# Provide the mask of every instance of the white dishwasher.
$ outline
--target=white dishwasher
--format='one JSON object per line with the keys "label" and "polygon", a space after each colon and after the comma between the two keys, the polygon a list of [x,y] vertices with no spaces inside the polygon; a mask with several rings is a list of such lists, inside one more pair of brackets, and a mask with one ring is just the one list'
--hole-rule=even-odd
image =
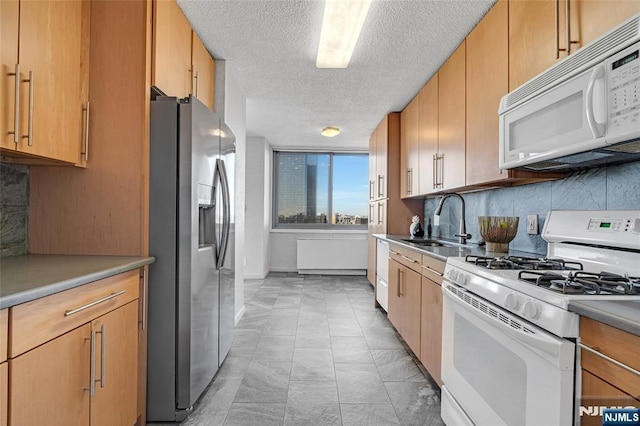
{"label": "white dishwasher", "polygon": [[378,239],[377,242],[376,269],[376,300],[386,312],[388,309],[388,277],[389,255],[389,247],[388,242]]}

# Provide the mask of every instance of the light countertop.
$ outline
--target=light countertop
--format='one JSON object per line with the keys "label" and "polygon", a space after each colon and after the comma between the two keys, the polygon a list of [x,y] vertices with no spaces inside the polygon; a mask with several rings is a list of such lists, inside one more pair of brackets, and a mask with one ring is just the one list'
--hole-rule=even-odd
{"label": "light countertop", "polygon": [[569,301],[569,310],[578,314],[592,319],[633,334],[640,337],[640,301],[630,301],[632,300],[616,301],[601,300],[587,301],[582,300],[578,301]]}
{"label": "light countertop", "polygon": [[[475,244],[458,245],[454,242],[449,243],[452,245],[432,246],[427,246],[407,241],[412,239],[408,236],[382,234],[373,234],[373,237],[392,243],[403,245],[411,249],[427,254],[443,261],[450,257],[463,257],[468,255],[483,256],[487,255],[486,249]],[[514,250],[510,250],[508,254],[512,256],[543,257],[544,255],[519,251]],[[438,240],[446,243],[447,240]],[[489,253],[489,255],[497,255],[494,253]],[[414,240],[421,240],[421,237]]]}
{"label": "light countertop", "polygon": [[134,269],[152,263],[155,259],[150,257],[86,255],[43,255],[32,254],[23,256],[0,258],[0,309],[6,308],[76,287]]}

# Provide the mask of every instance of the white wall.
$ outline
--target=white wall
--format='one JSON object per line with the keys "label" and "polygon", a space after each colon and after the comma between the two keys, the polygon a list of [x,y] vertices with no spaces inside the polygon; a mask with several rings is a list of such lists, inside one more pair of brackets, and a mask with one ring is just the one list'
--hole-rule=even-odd
{"label": "white wall", "polygon": [[245,234],[249,241],[245,248],[247,263],[245,270],[245,278],[254,279],[262,279],[268,274],[270,266],[270,212],[271,208],[270,195],[270,170],[271,148],[264,137],[248,137],[246,148],[246,215]]}
{"label": "white wall", "polygon": [[233,76],[233,69],[224,61],[216,61],[216,89],[215,110],[223,117],[225,122],[232,130],[236,138],[235,187],[235,301],[236,324],[244,312],[244,270],[245,248],[245,185],[246,141],[246,97]]}

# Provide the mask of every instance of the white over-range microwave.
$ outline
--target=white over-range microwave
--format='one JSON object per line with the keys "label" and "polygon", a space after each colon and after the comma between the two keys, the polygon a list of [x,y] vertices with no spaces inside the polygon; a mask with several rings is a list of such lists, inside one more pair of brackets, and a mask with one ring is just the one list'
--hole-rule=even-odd
{"label": "white over-range microwave", "polygon": [[540,171],[568,170],[640,159],[640,14],[638,14],[508,94],[502,98],[499,109],[500,169],[519,168]]}

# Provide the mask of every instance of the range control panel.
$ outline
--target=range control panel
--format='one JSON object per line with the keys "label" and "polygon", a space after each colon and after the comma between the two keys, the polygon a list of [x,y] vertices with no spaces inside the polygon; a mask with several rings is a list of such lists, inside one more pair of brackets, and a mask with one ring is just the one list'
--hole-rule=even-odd
{"label": "range control panel", "polygon": [[589,211],[551,210],[547,216],[542,235],[543,239],[550,243],[577,243],[610,247],[627,248],[640,251],[640,210],[597,210]]}
{"label": "range control panel", "polygon": [[627,232],[640,233],[640,218],[628,219],[589,219],[588,231],[611,232]]}

